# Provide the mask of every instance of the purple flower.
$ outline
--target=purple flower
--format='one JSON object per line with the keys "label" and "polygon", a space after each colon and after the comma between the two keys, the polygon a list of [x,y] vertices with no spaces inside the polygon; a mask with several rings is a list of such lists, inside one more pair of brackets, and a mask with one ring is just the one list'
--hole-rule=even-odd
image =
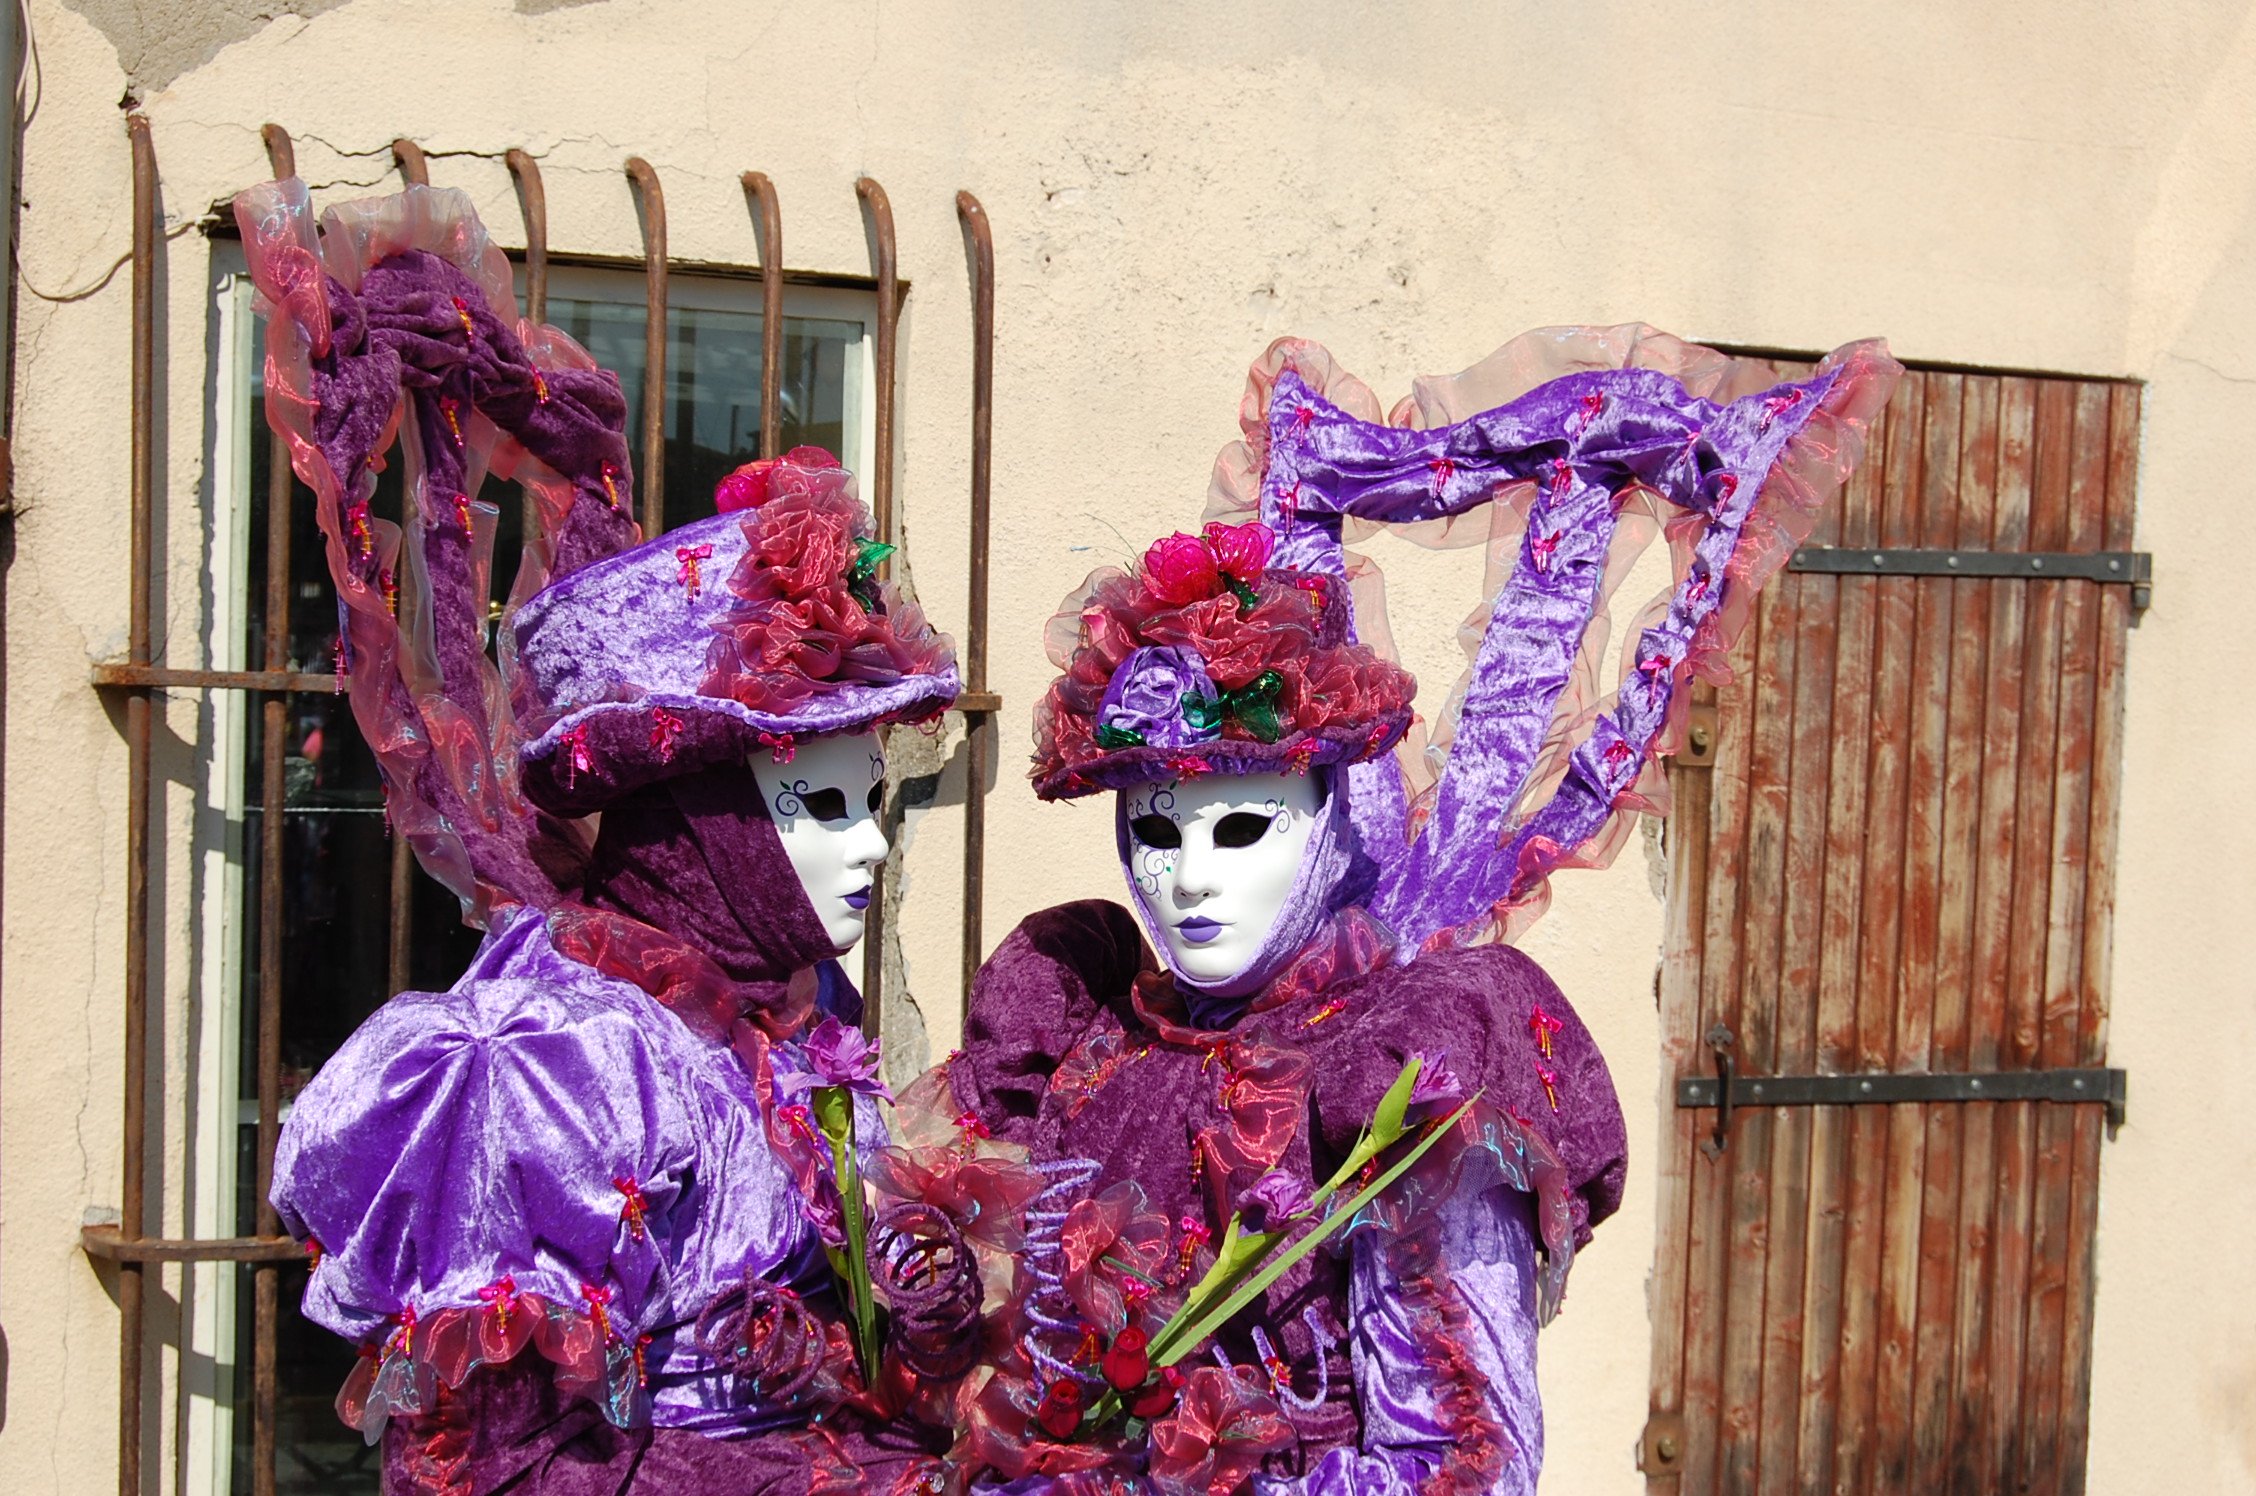
{"label": "purple flower", "polygon": [[851,1092],[893,1100],[891,1092],[878,1077],[880,1048],[857,1029],[828,1016],[794,1050],[778,1048],[775,1088],[780,1100],[796,1101],[815,1089],[842,1087]]}
{"label": "purple flower", "polygon": [[1186,646],[1146,646],[1131,653],[1113,673],[1096,718],[1103,727],[1136,734],[1144,745],[1173,749],[1213,739],[1220,729],[1197,731],[1183,718],[1182,701],[1186,693],[1209,699],[1218,694],[1198,654]]}
{"label": "purple flower", "polygon": [[1447,1067],[1447,1053],[1445,1049],[1437,1052],[1416,1054],[1420,1067],[1410,1098],[1411,1107],[1462,1099],[1463,1084]]}
{"label": "purple flower", "polygon": [[1264,1232],[1281,1229],[1292,1219],[1306,1213],[1310,1207],[1310,1188],[1305,1182],[1282,1170],[1267,1173],[1239,1196],[1238,1209],[1247,1230]]}

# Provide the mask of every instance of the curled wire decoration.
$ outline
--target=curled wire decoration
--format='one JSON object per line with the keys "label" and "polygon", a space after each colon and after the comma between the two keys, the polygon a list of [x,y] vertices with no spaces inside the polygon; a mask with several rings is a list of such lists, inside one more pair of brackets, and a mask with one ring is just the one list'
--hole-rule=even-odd
{"label": "curled wire decoration", "polygon": [[1102,1169],[1095,1160],[1072,1156],[1035,1165],[1048,1183],[1024,1212],[1025,1240],[1019,1265],[1033,1285],[1024,1309],[1031,1326],[1019,1341],[1031,1361],[1051,1380],[1093,1381],[1092,1374],[1053,1352],[1043,1341],[1052,1337],[1076,1341],[1085,1325],[1064,1286],[1063,1226],[1071,1208]]}
{"label": "curled wire decoration", "polygon": [[741,1282],[717,1293],[699,1314],[694,1331],[698,1349],[727,1372],[745,1381],[751,1390],[773,1404],[788,1404],[813,1385],[823,1363],[826,1341],[821,1324],[794,1291],[769,1282],[748,1269]]}
{"label": "curled wire decoration", "polygon": [[968,1371],[980,1346],[976,1332],[983,1303],[983,1287],[977,1262],[955,1221],[945,1211],[921,1201],[899,1201],[879,1211],[867,1250],[871,1279],[891,1309],[890,1338],[903,1364],[919,1377],[943,1381]]}

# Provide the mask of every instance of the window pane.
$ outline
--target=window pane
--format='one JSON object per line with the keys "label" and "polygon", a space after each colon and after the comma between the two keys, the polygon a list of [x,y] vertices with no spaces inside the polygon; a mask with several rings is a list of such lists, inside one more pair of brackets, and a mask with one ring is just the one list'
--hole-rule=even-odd
{"label": "window pane", "polygon": [[[665,528],[670,529],[713,514],[712,490],[730,470],[760,455],[761,313],[671,305],[667,319]],[[854,321],[786,316],[779,390],[781,446],[816,445],[847,461],[847,374],[863,328]],[[628,433],[639,489],[646,316],[643,303],[551,298],[551,321],[584,345],[599,363],[619,374],[629,405]]]}

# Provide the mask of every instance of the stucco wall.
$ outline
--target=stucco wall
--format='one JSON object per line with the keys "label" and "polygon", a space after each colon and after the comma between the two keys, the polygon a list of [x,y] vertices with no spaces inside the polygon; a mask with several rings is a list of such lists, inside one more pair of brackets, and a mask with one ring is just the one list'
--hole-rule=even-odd
{"label": "stucco wall", "polygon": [[[1697,338],[1806,349],[1880,332],[1906,357],[2147,379],[2138,543],[2156,553],[2156,605],[2132,639],[2111,1055],[2132,1072],[2131,1124],[2104,1154],[2091,1490],[2256,1490],[2256,1302],[2248,1294],[2256,1166],[2256,808],[2238,788],[2255,720],[2237,681],[2244,434],[2256,419],[2256,138],[2247,101],[2256,29],[2247,5],[1820,5],[1027,6],[699,5],[676,0],[514,7],[501,0],[362,0],[258,24],[261,6],[32,3],[41,74],[23,167],[22,271],[50,296],[88,286],[128,247],[129,174],[119,95],[143,90],[174,225],[264,173],[258,124],[287,124],[304,174],[323,189],[392,184],[387,142],[406,134],[431,152],[434,181],[470,190],[504,240],[519,232],[501,151],[523,145],[542,159],[557,249],[639,252],[623,157],[641,152],[664,173],[677,255],[752,259],[737,172],[758,167],[779,184],[792,266],[858,273],[868,265],[851,181],[867,171],[890,189],[912,301],[905,326],[900,495],[920,592],[944,627],[961,623],[968,450],[968,316],[953,191],[977,191],[997,226],[1000,346],[995,417],[993,679],[1006,698],[987,882],[990,944],[1025,910],[1117,885],[1103,809],[1038,807],[1018,774],[1046,667],[1038,628],[1085,571],[1194,516],[1251,358],[1280,333],[1316,336],[1390,400],[1414,373],[1454,371],[1528,325],[1644,319]],[[107,1286],[74,1247],[82,1211],[117,1203],[124,756],[114,716],[85,684],[86,663],[124,652],[128,292],[123,274],[83,299],[22,301],[15,555],[6,579],[5,932],[0,938],[0,1324],[7,1336],[0,1490],[106,1490],[114,1442],[115,1318]],[[1658,1078],[1651,985],[1662,904],[1642,845],[1607,872],[1561,879],[1555,908],[1528,938],[1606,1045],[1632,1121],[1631,1200],[1579,1265],[1569,1310],[1544,1341],[1552,1491],[1635,1492],[1630,1453],[1644,1418]],[[184,664],[200,613],[210,246],[191,229],[168,243],[163,281],[168,628]],[[907,848],[909,980],[939,1049],[956,1023],[956,824],[948,781]],[[167,932],[185,928],[196,700],[167,709]],[[1445,688],[1472,580],[1455,572],[1436,602],[1395,619],[1423,679]],[[173,1094],[182,1092],[195,950],[174,934],[159,960]],[[177,1117],[164,1130],[168,1179],[180,1172]]]}

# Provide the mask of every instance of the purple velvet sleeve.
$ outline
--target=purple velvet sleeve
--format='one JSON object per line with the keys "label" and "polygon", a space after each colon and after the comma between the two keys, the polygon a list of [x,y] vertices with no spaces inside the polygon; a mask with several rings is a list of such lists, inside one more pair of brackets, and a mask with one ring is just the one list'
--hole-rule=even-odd
{"label": "purple velvet sleeve", "polygon": [[1363,1437],[1361,1447],[1333,1450],[1299,1478],[1256,1478],[1260,1496],[1413,1496],[1445,1462],[1479,1468],[1485,1457],[1497,1465],[1488,1496],[1533,1496],[1543,1454],[1542,1410],[1536,1382],[1536,1247],[1525,1196],[1504,1187],[1447,1201],[1431,1229],[1438,1235],[1438,1276],[1450,1285],[1465,1311],[1456,1336],[1483,1383],[1481,1427],[1471,1431],[1446,1411],[1431,1365],[1431,1327],[1404,1284],[1384,1234],[1366,1231],[1354,1239],[1350,1281],[1351,1353]]}
{"label": "purple velvet sleeve", "polygon": [[479,972],[509,965],[514,944],[537,930],[538,920],[521,919],[487,942],[472,973],[449,994],[403,993],[374,1014],[297,1098],[280,1141],[273,1195],[287,1230],[322,1243],[303,1304],[307,1317],[352,1340],[369,1341],[401,1313],[480,1306],[480,1292],[508,1275],[517,1289],[581,1311],[586,1284],[608,1289],[611,1321],[629,1338],[660,1305],[669,1273],[660,1230],[634,1228],[618,1180],[633,1180],[652,1225],[665,1221],[694,1163],[676,1087],[659,1069],[629,1010],[596,1001],[570,983]]}

